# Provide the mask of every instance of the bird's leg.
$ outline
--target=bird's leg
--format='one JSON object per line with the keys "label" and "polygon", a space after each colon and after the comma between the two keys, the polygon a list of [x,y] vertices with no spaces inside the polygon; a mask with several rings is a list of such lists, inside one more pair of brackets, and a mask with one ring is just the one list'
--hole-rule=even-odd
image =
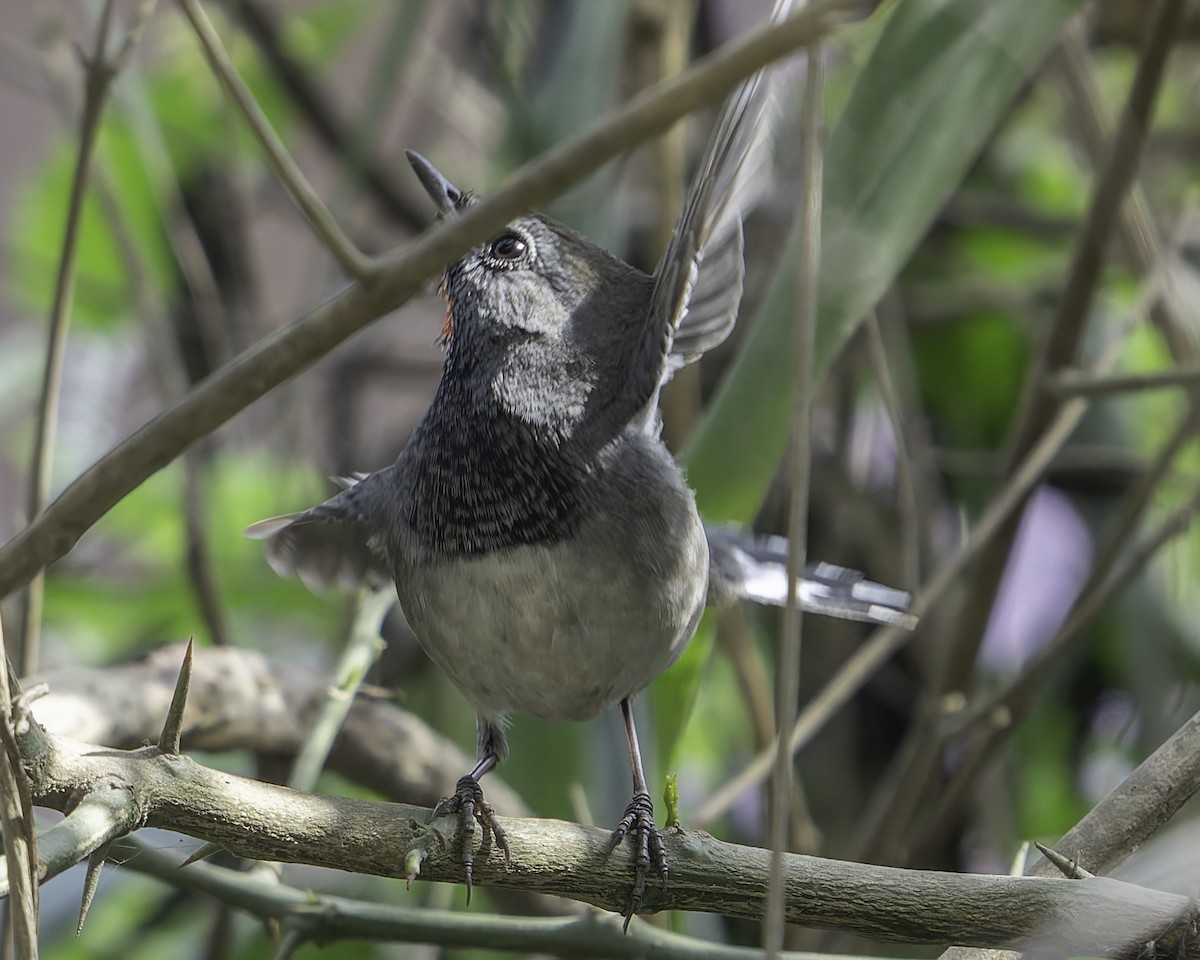
{"label": "bird's leg", "polygon": [[633,915],[639,911],[643,903],[647,877],[652,866],[657,868],[662,886],[666,887],[668,870],[663,841],[654,821],[653,804],[647,787],[632,710],[631,699],[623,698],[620,704],[624,720],[633,781],[634,794],[621,820],[612,834],[608,846],[608,853],[612,852],[628,834],[634,840],[634,885],[624,913],[626,931]]}
{"label": "bird's leg", "polygon": [[506,834],[496,818],[492,806],[485,800],[479,780],[507,756],[508,750],[503,728],[479,716],[477,725],[479,759],[472,771],[458,780],[454,793],[441,799],[434,808],[430,819],[447,814],[458,814],[458,833],[461,846],[460,861],[464,870],[468,906],[472,893],[474,855],[473,838],[476,821],[482,830],[481,853],[485,853],[490,849],[493,837],[496,845],[504,854],[506,869],[511,865],[511,855]]}

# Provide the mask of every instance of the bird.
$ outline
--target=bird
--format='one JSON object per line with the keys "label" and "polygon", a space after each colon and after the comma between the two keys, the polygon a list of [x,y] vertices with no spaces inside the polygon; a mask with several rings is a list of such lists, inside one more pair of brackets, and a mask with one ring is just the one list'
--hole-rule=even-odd
{"label": "bird", "polygon": [[[254,523],[246,534],[267,541],[267,559],[279,573],[297,573],[311,585],[370,578],[394,584],[401,610],[421,645],[463,695],[477,715],[477,762],[432,814],[457,816],[463,870],[470,897],[475,826],[510,859],[508,839],[484,796],[480,780],[510,755],[505,720],[516,711],[555,721],[587,721],[619,705],[627,738],[634,795],[608,841],[610,853],[629,837],[633,845],[633,877],[624,924],[641,909],[652,872],[665,886],[669,869],[641,758],[631,702],[683,653],[706,606],[745,600],[781,605],[787,597],[786,541],[703,524],[684,475],[660,436],[658,393],[674,372],[726,339],[736,319],[744,274],[742,221],[769,150],[772,91],[761,73],[743,84],[728,101],[698,167],[676,228],[654,273],[647,275],[551,217],[529,211],[446,267],[439,289],[447,307],[442,331],[443,371],[432,402],[392,466],[346,479],[338,494],[310,509]],[[834,616],[913,628],[907,594],[830,563],[806,568],[795,589],[801,608]],[[441,218],[452,219],[477,200],[419,154],[409,150],[406,157]]]}

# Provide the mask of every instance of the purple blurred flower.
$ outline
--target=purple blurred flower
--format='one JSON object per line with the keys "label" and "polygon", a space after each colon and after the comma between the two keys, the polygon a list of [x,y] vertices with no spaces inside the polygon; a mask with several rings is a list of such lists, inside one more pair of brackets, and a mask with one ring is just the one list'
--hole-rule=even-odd
{"label": "purple blurred flower", "polygon": [[1017,537],[994,604],[980,654],[981,666],[999,672],[1014,672],[1051,638],[1064,621],[1083,584],[1093,552],[1091,537],[1084,522],[1067,497],[1052,488],[1042,486],[1032,496],[1025,510]]}

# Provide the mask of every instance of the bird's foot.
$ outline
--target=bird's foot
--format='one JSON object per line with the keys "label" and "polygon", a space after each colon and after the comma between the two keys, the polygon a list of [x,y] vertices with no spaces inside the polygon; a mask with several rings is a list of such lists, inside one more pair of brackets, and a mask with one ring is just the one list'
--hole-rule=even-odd
{"label": "bird's foot", "polygon": [[469,774],[459,779],[454,793],[441,799],[432,811],[431,820],[443,815],[454,814],[458,816],[458,835],[461,846],[460,862],[464,870],[468,906],[471,900],[474,855],[473,838],[477,821],[482,832],[480,853],[486,854],[490,849],[494,838],[495,845],[504,855],[506,869],[511,866],[511,855],[506,833],[496,818],[493,808],[484,798],[482,789],[477,779]]}
{"label": "bird's foot", "polygon": [[624,912],[624,928],[627,932],[632,916],[640,910],[643,904],[647,880],[652,866],[657,869],[662,887],[665,891],[668,874],[668,867],[662,837],[654,821],[652,801],[648,793],[641,791],[633,796],[621,820],[611,835],[607,852],[611,853],[629,835],[634,842],[634,881],[632,890]]}

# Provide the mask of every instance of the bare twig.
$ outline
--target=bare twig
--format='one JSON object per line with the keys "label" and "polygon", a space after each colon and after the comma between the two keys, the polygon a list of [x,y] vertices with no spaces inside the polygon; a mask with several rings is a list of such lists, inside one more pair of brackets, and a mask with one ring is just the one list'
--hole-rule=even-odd
{"label": "bare twig", "polygon": [[1158,0],[1153,16],[1153,22],[1139,56],[1138,67],[1116,131],[1097,180],[1091,204],[1077,242],[1067,280],[1049,336],[1032,376],[1023,415],[1019,418],[1011,455],[1014,460],[1024,455],[1048,423],[1057,404],[1045,394],[1046,377],[1071,365],[1077,357],[1112,232],[1135,177],[1170,51],[1187,0]]}
{"label": "bare twig", "polygon": [[208,494],[206,487],[206,468],[211,459],[203,453],[203,445],[198,445],[183,455],[183,471],[182,510],[185,528],[185,560],[188,579],[201,616],[208,629],[209,639],[214,645],[223,646],[230,643],[227,618],[208,541],[206,529]]}
{"label": "bare twig", "polygon": [[952,779],[940,792],[937,804],[929,820],[929,828],[917,847],[927,844],[952,821],[952,813],[977,771],[991,759],[1005,736],[1031,708],[1035,697],[1051,676],[1054,667],[1104,608],[1134,582],[1163,547],[1186,530],[1200,509],[1200,490],[1199,486],[1189,500],[1166,517],[1141,546],[1110,576],[1110,564],[1096,563],[1063,624],[1047,644],[1038,651],[1011,682],[962,712],[942,733],[946,741],[954,737],[974,740],[967,755],[958,766]]}
{"label": "bare twig", "polygon": [[718,646],[733,667],[751,725],[756,749],[764,749],[774,742],[775,736],[771,682],[766,659],[755,640],[742,605],[735,605],[719,612],[715,626]]}
{"label": "bare twig", "polygon": [[554,195],[622,151],[662,131],[690,111],[720,99],[741,79],[776,59],[816,41],[851,19],[862,4],[853,0],[826,0],[808,5],[787,21],[753,30],[697,62],[692,67],[624,103],[576,137],[526,165],[499,191],[396,253],[378,260],[367,290],[354,284],[234,359],[83,473],[34,521],[0,550],[0,598],[29,579],[39,570],[66,554],[83,533],[130,491],[188,447],[274,387],[318,359],[356,331],[411,297],[445,264],[531,206]]}
{"label": "bare twig", "polygon": [[342,230],[317,193],[310,185],[241,78],[207,15],[197,0],[179,0],[179,5],[196,34],[211,69],[225,87],[266,155],[273,170],[322,242],[348,275],[361,283],[370,279],[372,271],[370,260],[358,250]]}
{"label": "bare twig", "polygon": [[[239,0],[233,11],[261,53],[265,63],[322,143],[342,161],[343,167],[361,180],[379,206],[398,222],[413,230],[419,229],[427,220],[425,198],[402,188],[393,170],[374,159],[373,140],[351,134],[329,97],[307,70],[288,53],[281,39],[279,30],[265,6],[253,0]],[[395,28],[388,36],[401,38],[405,44],[419,34],[413,31],[413,5],[396,6]],[[381,113],[374,99],[368,98],[359,128],[364,132],[382,130]],[[405,60],[390,48],[387,59],[380,62],[381,71],[392,71]],[[374,83],[369,87],[381,90],[388,84]]]}
{"label": "bare twig", "polygon": [[38,853],[31,790],[24,771],[16,737],[16,716],[10,690],[9,659],[5,648],[2,623],[0,623],[0,834],[2,838],[6,870],[0,870],[0,878],[11,893],[8,926],[16,956],[24,960],[36,960],[38,953],[38,918],[39,896],[37,869]]}
{"label": "bare twig", "polygon": [[[191,689],[182,734],[188,748],[213,751],[246,750],[282,756],[296,756],[328,697],[328,677],[325,671],[266,656],[257,651],[232,647],[197,647],[194,652]],[[131,662],[103,667],[72,666],[45,672],[26,685],[48,686],[50,692],[33,704],[33,716],[55,734],[114,747],[130,747],[157,740],[172,698],[186,645],[163,646]],[[354,698],[328,766],[351,781],[394,801],[433,805],[473,761],[452,742],[375,691],[362,691]],[[529,810],[507,784],[498,779],[490,783],[489,797],[499,812],[524,816]]]}
{"label": "bare twig", "polygon": [[[1184,724],[1059,840],[1053,847],[1096,873],[1106,873],[1123,861],[1172,818],[1182,805],[1200,790],[1200,714],[1196,714]],[[1036,876],[1053,876],[1053,868],[1048,864],[1038,864],[1029,873]]]}
{"label": "bare twig", "polygon": [[1050,676],[1050,669],[1063,655],[1073,642],[1111,600],[1129,587],[1144,571],[1151,559],[1168,543],[1186,530],[1200,509],[1200,486],[1187,501],[1168,515],[1122,565],[1108,575],[1093,573],[1073,606],[1066,620],[1051,640],[1032,657],[1020,674],[1007,685],[971,707],[954,725],[954,733],[965,731],[998,709],[1007,709],[1014,717],[1028,710],[1034,696]]}
{"label": "bare twig", "polygon": [[[1009,685],[962,712],[948,733],[960,734],[968,726],[977,725],[997,709],[1010,710],[1015,700],[1014,691],[1038,689],[1044,680],[1049,664],[1064,652],[1070,641],[1100,609],[1099,600],[1113,595],[1111,573],[1121,555],[1181,450],[1194,436],[1200,424],[1200,403],[1191,401],[1175,429],[1127,492],[1096,551],[1087,577],[1066,620],[1048,644]],[[1104,360],[1086,377],[1103,378],[1119,353],[1129,333],[1159,301],[1164,275],[1161,270],[1147,278],[1136,303],[1107,348]],[[1169,256],[1177,255],[1179,239],[1185,234],[1180,230],[1172,240]],[[1149,562],[1150,555],[1145,555],[1141,563]],[[1185,214],[1180,223],[1188,222]],[[1185,507],[1185,518],[1191,512]]]}
{"label": "bare twig", "polygon": [[[911,610],[922,618],[936,604],[1024,501],[1025,496],[1039,480],[1048,464],[1073,432],[1086,410],[1086,401],[1077,399],[1065,405],[1057,418],[1009,483],[991,503],[967,542],[941,566],[914,599]],[[809,701],[792,728],[789,743],[793,751],[801,749],[815,734],[891,656],[909,641],[913,634],[900,627],[881,627],[844,663],[816,697]],[[693,822],[703,828],[723,815],[744,791],[762,780],[771,769],[773,749],[758,754],[746,767],[714,793],[693,818]]]}
{"label": "bare twig", "polygon": [[[171,857],[135,839],[125,843],[119,857],[126,866],[184,888],[208,894],[266,921],[275,921],[299,933],[302,942],[326,942],[339,939],[428,943],[449,947],[518,951],[527,954],[638,960],[649,955],[667,960],[755,960],[762,951],[683,936],[635,918],[627,934],[622,933],[619,920],[593,911],[571,918],[529,918],[458,912],[393,904],[376,904],[320,894],[262,880],[239,871],[202,864],[181,872]],[[783,955],[788,960],[862,960],[851,956],[789,952]]]}
{"label": "bare twig", "polygon": [[[1170,820],[1183,804],[1200,790],[1200,713],[1187,722],[1074,826],[1054,846],[1055,850],[1094,873],[1102,874],[1112,869],[1142,845],[1153,833]],[[939,960],[985,960],[986,952],[951,947]],[[1046,861],[1040,861],[1027,871],[1028,875],[1048,877],[1060,875],[1058,868]]]}
{"label": "bare twig", "polygon": [[[68,790],[57,804],[67,815],[38,836],[38,856],[36,862],[36,881],[46,882],[85,860],[114,840],[144,825],[144,808],[132,798],[131,785],[119,777],[105,775],[91,781],[79,790]],[[0,880],[0,897],[8,893],[8,887]],[[157,754],[156,748],[150,747],[143,750]]]}
{"label": "bare twig", "polygon": [[397,599],[390,585],[386,589],[373,590],[362,587],[356,600],[356,612],[349,639],[334,672],[334,683],[329,689],[324,706],[296,758],[288,782],[295,790],[308,791],[313,789],[341,727],[368,672],[381,653],[384,645],[380,632],[384,617]]}
{"label": "bare twig", "polygon": [[[819,45],[808,50],[802,131],[804,152],[803,200],[800,211],[802,238],[797,275],[797,303],[793,339],[795,382],[790,425],[791,434],[788,473],[790,491],[787,568],[788,576],[787,604],[783,612],[777,668],[776,730],[781,731],[791,728],[798,708],[803,617],[798,605],[797,584],[806,562],[811,468],[811,407],[813,387],[813,365],[821,248],[825,92],[823,52]],[[792,749],[782,736],[775,737],[773,783],[768,832],[772,857],[763,939],[767,957],[776,957],[784,949],[784,908],[783,855],[786,849],[794,772]]]}
{"label": "bare twig", "polygon": [[[1087,398],[1077,397],[1062,406],[1058,416],[1036,446],[985,511],[971,536],[934,574],[913,600],[912,610],[923,618],[956,582],[968,565],[983,551],[1019,508],[1078,425],[1089,406]],[[875,672],[912,637],[911,633],[895,626],[877,629],[868,642],[858,649],[802,711],[792,729],[789,741],[792,752],[799,751]],[[723,815],[743,792],[761,781],[770,770],[774,747],[761,752],[742,770],[711,795],[692,822],[704,828]],[[1113,368],[1131,331],[1141,322],[1158,298],[1160,287],[1158,275],[1147,280],[1136,302],[1092,370],[1095,375],[1105,375]]]}
{"label": "bare twig", "polygon": [[1200,363],[1188,363],[1166,370],[1158,370],[1145,373],[1113,375],[1099,377],[1087,375],[1081,371],[1069,369],[1064,370],[1047,379],[1046,388],[1060,397],[1074,396],[1107,397],[1123,395],[1131,393],[1182,387],[1192,389],[1200,388]]}
{"label": "bare twig", "polygon": [[[641,89],[679,72],[687,63],[697,4],[694,0],[664,3],[659,0],[642,0],[634,4],[629,18],[631,39],[626,58],[630,63],[630,71]],[[646,146],[649,169],[646,186],[655,200],[655,216],[647,250],[642,257],[648,267],[656,261],[668,244],[683,206],[687,184],[687,141],[685,124],[678,124]],[[702,406],[699,364],[689,364],[678,371],[660,394],[659,408],[663,423],[663,438],[671,450],[681,450],[697,426]]]}
{"label": "bare twig", "polygon": [[900,583],[908,590],[920,582],[921,560],[921,518],[914,480],[913,458],[907,439],[903,416],[889,370],[886,349],[877,314],[871,311],[864,324],[870,362],[884,407],[887,412],[896,447],[896,500],[902,533],[904,577]]}
{"label": "bare twig", "polygon": [[[1087,44],[1085,21],[1086,12],[1068,20],[1060,39],[1057,61],[1071,105],[1068,115],[1078,128],[1085,151],[1097,170],[1105,163],[1111,135]],[[1173,255],[1165,260],[1149,204],[1139,178],[1135,178],[1119,211],[1118,233],[1127,254],[1140,275],[1164,271]],[[1181,363],[1194,359],[1198,351],[1194,329],[1173,285],[1167,282],[1162,302],[1154,310],[1153,319],[1162,332],[1173,356]]]}
{"label": "bare twig", "polygon": [[[69,195],[64,232],[51,309],[45,361],[36,424],[27,506],[27,519],[31,524],[40,515],[49,498],[52,467],[64,359],[75,277],[78,235],[100,121],[120,60],[110,59],[107,52],[113,17],[113,0],[106,0],[101,12],[90,57],[85,63],[84,98],[79,120],[79,142]],[[13,652],[18,671],[23,674],[36,670],[44,583],[42,576],[33,579],[23,598],[20,632]],[[127,45],[122,57],[132,48]]]}

